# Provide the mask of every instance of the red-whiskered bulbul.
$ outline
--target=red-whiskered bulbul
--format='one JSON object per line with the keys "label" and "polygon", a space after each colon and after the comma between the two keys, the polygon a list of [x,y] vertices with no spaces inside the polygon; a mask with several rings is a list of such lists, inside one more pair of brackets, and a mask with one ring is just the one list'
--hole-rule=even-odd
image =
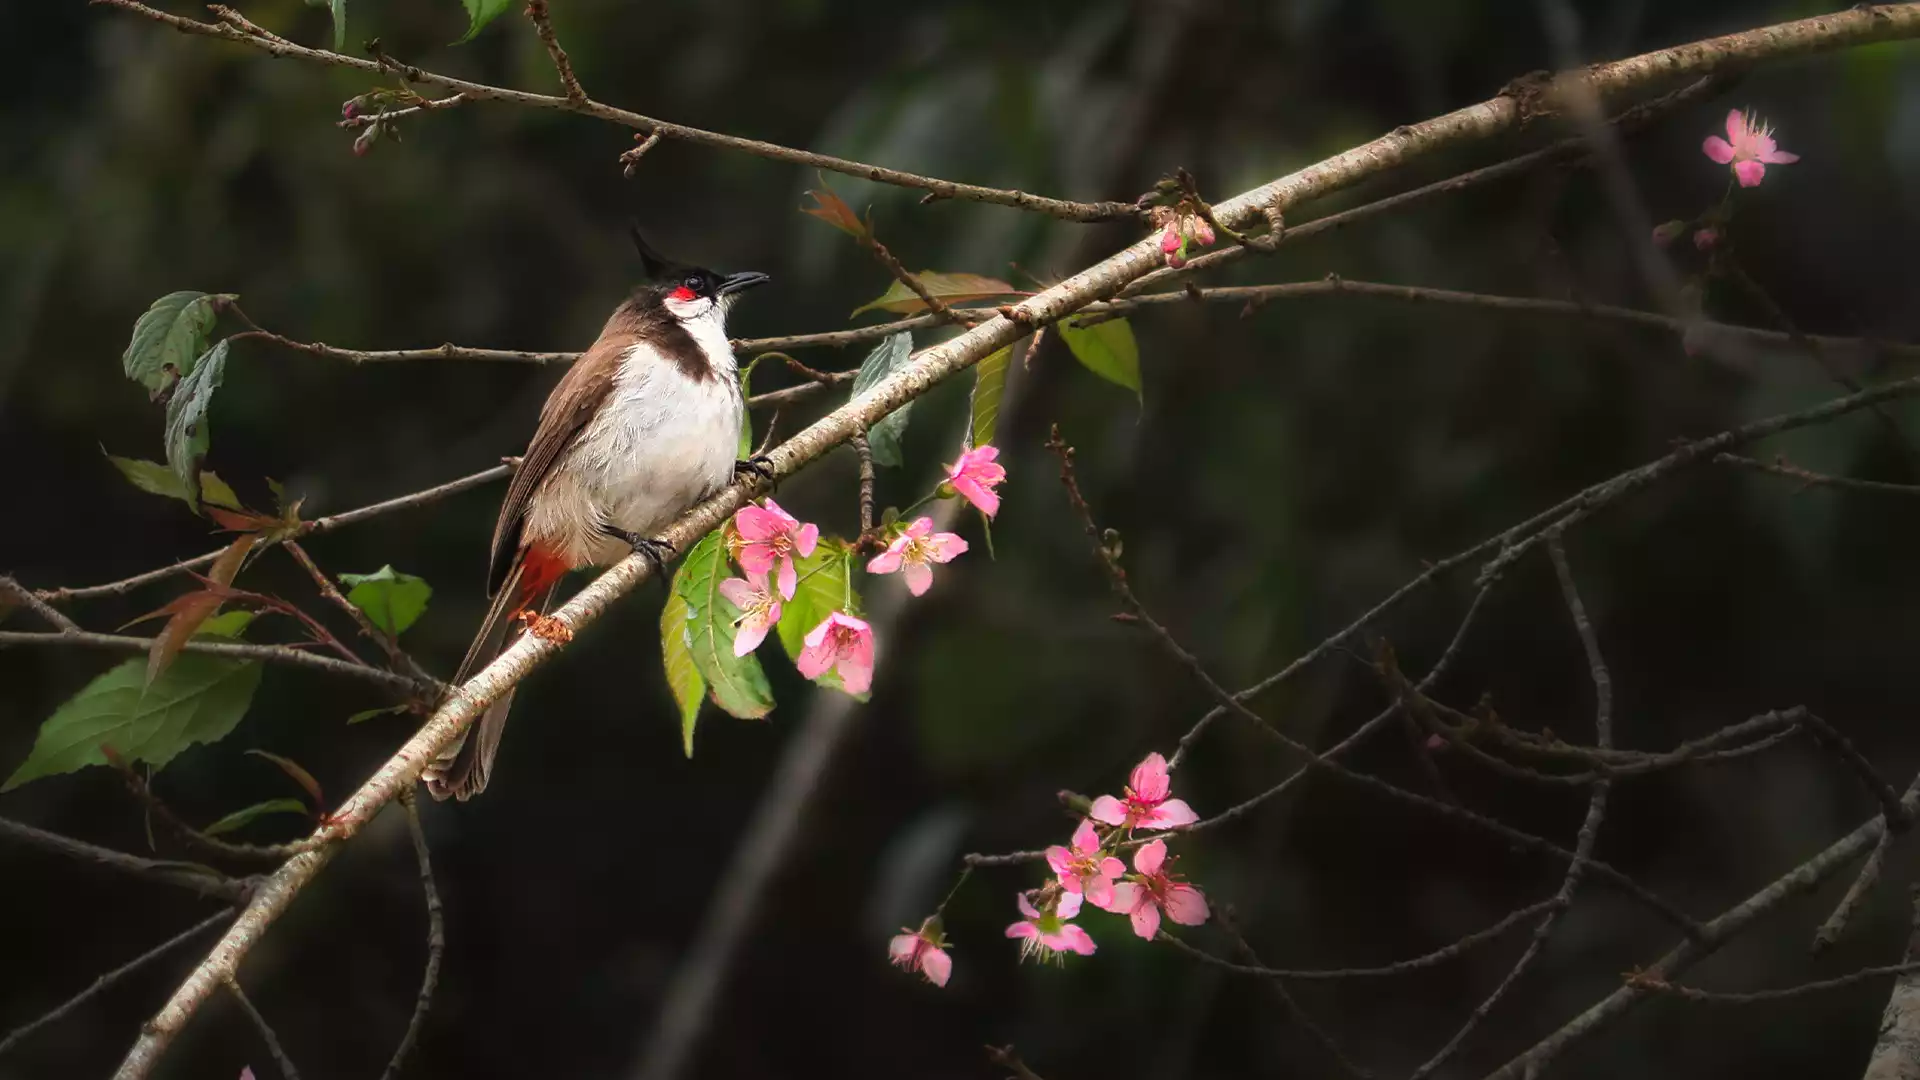
{"label": "red-whiskered bulbul", "polygon": [[[760,272],[721,274],[668,261],[653,251],[636,230],[631,233],[649,279],[613,312],[596,340],[556,385],[542,408],[537,428],[507,491],[493,535],[489,583],[492,605],[453,682],[460,684],[500,654],[522,632],[521,613],[546,610],[560,577],[574,569],[613,564],[632,552],[648,557],[661,569],[673,548],[653,536],[688,509],[728,485],[740,468],[759,468],[736,460],[744,407],[736,364],[725,328],[725,314],[742,291],[769,279]],[[425,770],[424,778],[433,797],[467,799],[486,786],[513,695],[510,689],[488,708],[471,731]]]}

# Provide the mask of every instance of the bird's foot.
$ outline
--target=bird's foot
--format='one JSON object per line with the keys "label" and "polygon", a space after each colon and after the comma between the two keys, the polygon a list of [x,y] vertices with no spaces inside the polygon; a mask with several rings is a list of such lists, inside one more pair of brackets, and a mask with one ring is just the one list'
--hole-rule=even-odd
{"label": "bird's foot", "polygon": [[770,456],[763,454],[756,454],[749,458],[734,461],[733,472],[736,479],[751,474],[771,484],[775,480]]}
{"label": "bird's foot", "polygon": [[607,534],[628,544],[635,554],[647,559],[653,566],[656,575],[663,575],[668,562],[675,556],[676,552],[672,544],[662,539],[645,537],[630,531],[610,527],[604,530]]}
{"label": "bird's foot", "polygon": [[535,637],[553,644],[562,645],[569,643],[573,637],[573,631],[566,623],[556,617],[540,613],[531,609],[524,609],[515,616],[526,625],[526,632]]}

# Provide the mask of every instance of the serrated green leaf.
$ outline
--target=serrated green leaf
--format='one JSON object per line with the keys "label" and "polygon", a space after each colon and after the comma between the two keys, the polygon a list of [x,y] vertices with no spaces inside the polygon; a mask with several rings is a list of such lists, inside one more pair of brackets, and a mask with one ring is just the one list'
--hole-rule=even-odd
{"label": "serrated green leaf", "polygon": [[[903,331],[886,337],[865,358],[853,381],[852,397],[856,398],[908,362],[912,348],[911,332]],[[905,430],[912,406],[910,401],[870,426],[866,434],[875,464],[897,467],[902,464],[900,442]]]}
{"label": "serrated green leaf", "polygon": [[[948,304],[1025,294],[1006,282],[976,274],[923,271],[914,276],[928,293]],[[849,317],[854,318],[867,311],[878,310],[899,314],[914,314],[928,309],[926,301],[901,281],[895,280],[881,296],[854,310]]]}
{"label": "serrated green leaf", "polygon": [[[741,425],[736,458],[743,461],[751,456],[754,444],[751,410],[743,408],[741,412]],[[750,386],[753,364],[740,372],[741,398],[743,402],[752,396]]]}
{"label": "serrated green leaf", "polygon": [[202,624],[194,636],[199,637],[214,637],[226,639],[239,639],[255,617],[255,612],[247,610],[235,610],[214,616]]}
{"label": "serrated green leaf", "polygon": [[1058,323],[1060,335],[1076,359],[1090,371],[1141,396],[1138,346],[1130,326],[1125,319],[1111,319],[1083,327],[1079,325],[1080,319],[1074,318]]}
{"label": "serrated green leaf", "polygon": [[470,23],[466,33],[452,44],[461,44],[471,40],[487,25],[510,8],[512,0],[462,0],[463,5],[469,16]]}
{"label": "serrated green leaf", "polygon": [[668,684],[679,710],[684,752],[689,759],[693,756],[693,740],[699,712],[706,693],[706,682],[694,661],[691,642],[692,610],[678,591],[670,591],[660,615],[660,628],[663,662]]}
{"label": "serrated green leaf", "polygon": [[233,294],[210,295],[190,289],[168,294],[155,301],[136,323],[129,345],[123,354],[123,369],[127,377],[146,386],[151,394],[157,395],[191,372],[197,359],[207,347],[207,339],[215,323],[217,303],[236,298]]}
{"label": "serrated green leaf", "polygon": [[389,564],[371,574],[339,574],[341,582],[349,586],[348,600],[365,613],[374,624],[389,635],[398,636],[415,623],[424,612],[432,593],[431,587],[422,579],[414,575],[396,572]]}
{"label": "serrated green leaf", "polygon": [[359,711],[351,715],[346,722],[350,724],[356,724],[378,716],[405,713],[408,707],[404,704],[390,706]]}
{"label": "serrated green leaf", "polygon": [[696,669],[707,682],[712,700],[724,711],[741,719],[757,719],[769,713],[775,704],[763,670],[753,653],[740,658],[733,655],[736,624],[742,613],[719,592],[718,584],[729,576],[726,551],[718,529],[698,542],[685,556],[673,579],[673,591],[689,608],[686,643]]}
{"label": "serrated green leaf", "polygon": [[[851,553],[845,542],[826,537],[820,541],[812,555],[794,559],[798,580],[794,598],[784,602],[776,631],[789,658],[796,662],[805,647],[804,637],[835,611],[843,611],[856,617],[861,614],[860,600],[850,581]],[[829,670],[815,680],[821,686],[833,689],[844,689],[836,672]],[[870,695],[855,695],[864,702]]]}
{"label": "serrated green leaf", "polygon": [[168,463],[179,480],[189,508],[199,513],[201,499],[200,465],[210,445],[208,413],[215,390],[222,384],[230,343],[224,339],[204,353],[175,388],[167,406],[165,440]]}
{"label": "serrated green leaf", "polygon": [[990,443],[994,437],[1013,347],[1010,345],[982,359],[975,367],[976,378],[971,397],[968,446],[979,447]]}
{"label": "serrated green leaf", "polygon": [[27,759],[0,788],[3,793],[39,777],[73,772],[87,765],[107,763],[100,747],[108,744],[125,761],[144,761],[158,770],[189,745],[214,742],[231,732],[246,712],[261,678],[262,663],[186,652],[149,686],[145,685],[146,659],[130,659],[93,680],[43,723]]}
{"label": "serrated green leaf", "polygon": [[[166,465],[146,460],[125,458],[107,454],[110,461],[133,486],[146,492],[186,501],[185,489],[180,480]],[[237,495],[229,485],[213,472],[201,471],[201,499],[204,504],[238,510],[241,506]]]}
{"label": "serrated green leaf", "polygon": [[339,53],[344,51],[346,36],[346,0],[331,0],[330,7],[333,35],[333,51]]}
{"label": "serrated green leaf", "polygon": [[217,836],[237,829],[262,816],[278,813],[295,813],[305,816],[309,813],[307,806],[298,799],[290,798],[279,798],[255,804],[233,812],[200,830],[203,835]]}

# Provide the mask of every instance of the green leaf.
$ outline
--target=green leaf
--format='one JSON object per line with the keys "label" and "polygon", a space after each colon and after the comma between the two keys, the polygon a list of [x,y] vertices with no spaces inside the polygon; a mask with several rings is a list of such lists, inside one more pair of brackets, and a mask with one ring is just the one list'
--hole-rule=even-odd
{"label": "green leaf", "polygon": [[971,399],[968,445],[972,447],[984,446],[991,442],[994,436],[1013,346],[1010,345],[982,359],[975,367],[976,377]]}
{"label": "green leaf", "polygon": [[433,590],[424,580],[414,575],[396,572],[389,564],[372,574],[339,574],[341,582],[349,586],[348,600],[365,613],[375,625],[388,634],[396,637],[415,623],[425,611]]}
{"label": "green leaf", "polygon": [[344,52],[346,32],[346,0],[331,0],[330,8],[333,33],[333,51],[337,53]]}
{"label": "green leaf", "polygon": [[676,590],[668,595],[660,616],[660,627],[663,661],[668,684],[679,709],[684,751],[688,758],[693,757],[693,740],[695,728],[707,685],[694,661],[691,642],[692,610]]}
{"label": "green leaf", "polygon": [[[146,492],[186,501],[186,491],[179,478],[166,465],[145,460],[125,458],[107,454],[111,463],[137,488]],[[203,471],[200,476],[201,498],[205,504],[238,510],[241,506],[237,495],[230,486],[213,472]]]}
{"label": "green leaf", "polygon": [[769,713],[775,704],[762,667],[751,653],[741,658],[733,655],[736,624],[742,613],[719,593],[718,585],[729,576],[726,551],[719,529],[703,538],[687,553],[673,579],[673,592],[687,605],[686,644],[697,672],[707,681],[713,702],[729,714],[742,719],[757,719]]}
{"label": "green leaf", "polygon": [[235,610],[212,617],[202,624],[194,636],[199,637],[214,637],[226,639],[237,639],[243,636],[244,631],[255,617],[256,613],[248,610]]}
{"label": "green leaf", "polygon": [[218,303],[237,298],[232,294],[211,295],[196,291],[188,290],[168,294],[155,301],[136,323],[130,343],[123,355],[123,369],[127,377],[145,386],[156,397],[176,381],[190,373],[204,349],[214,324]]}
{"label": "green leaf", "polygon": [[[902,331],[887,337],[865,358],[854,379],[851,397],[856,398],[906,363],[911,355],[912,341],[910,332]],[[909,402],[868,427],[867,436],[874,460],[878,465],[898,467],[902,464],[900,444],[913,403]]]}
{"label": "green leaf", "polygon": [[73,772],[87,765],[106,763],[101,746],[110,745],[123,760],[146,762],[158,770],[189,745],[214,742],[231,732],[245,713],[260,682],[262,663],[186,652],[149,686],[145,685],[146,659],[130,659],[93,680],[42,724],[29,757],[0,788],[3,793],[39,777]]}
{"label": "green leaf", "polygon": [[349,724],[356,724],[383,715],[404,713],[407,709],[405,703],[391,706],[364,710],[353,714],[345,721]]}
{"label": "green leaf", "polygon": [[[738,460],[745,460],[751,456],[754,444],[751,410],[744,407],[741,411],[741,425],[736,456]],[[749,364],[740,374],[741,398],[743,402],[752,396],[750,388],[753,364]]]}
{"label": "green leaf", "polygon": [[230,344],[224,339],[204,353],[175,388],[167,406],[165,441],[168,463],[178,478],[189,508],[198,513],[200,509],[200,465],[210,445],[208,415],[214,391],[221,385]]}
{"label": "green leaf", "polygon": [[278,813],[295,813],[305,816],[309,813],[307,806],[298,799],[290,798],[281,798],[258,803],[233,812],[200,830],[203,835],[217,836],[237,829],[262,816]]}
{"label": "green leaf", "polygon": [[511,0],[462,0],[463,5],[469,16],[470,24],[465,34],[452,44],[461,44],[471,40],[489,23],[508,10],[511,5]]}
{"label": "green leaf", "polygon": [[[948,304],[1015,295],[1027,295],[1006,282],[976,274],[923,271],[915,276],[928,293]],[[880,297],[854,310],[850,319],[870,310],[877,310],[899,314],[914,314],[928,309],[926,302],[901,281],[895,280]]]}
{"label": "green leaf", "polygon": [[[798,582],[794,597],[784,603],[776,631],[787,654],[796,663],[805,646],[804,637],[836,610],[856,616],[860,614],[859,596],[852,589],[850,579],[851,550],[843,541],[823,537],[812,555],[795,560]],[[815,680],[820,686],[842,690],[841,679],[830,669]],[[857,695],[863,702],[870,695]]]}
{"label": "green leaf", "polygon": [[1079,317],[1058,323],[1060,334],[1069,349],[1084,367],[1105,379],[1141,395],[1138,346],[1130,326],[1125,319],[1112,319],[1082,327]]}

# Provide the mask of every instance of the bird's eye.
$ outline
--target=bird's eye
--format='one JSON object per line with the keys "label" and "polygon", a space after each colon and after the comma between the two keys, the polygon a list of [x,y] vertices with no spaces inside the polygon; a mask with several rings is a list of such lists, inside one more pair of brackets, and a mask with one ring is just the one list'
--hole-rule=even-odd
{"label": "bird's eye", "polygon": [[690,275],[683,280],[683,287],[697,294],[705,292],[705,284],[699,275]]}

